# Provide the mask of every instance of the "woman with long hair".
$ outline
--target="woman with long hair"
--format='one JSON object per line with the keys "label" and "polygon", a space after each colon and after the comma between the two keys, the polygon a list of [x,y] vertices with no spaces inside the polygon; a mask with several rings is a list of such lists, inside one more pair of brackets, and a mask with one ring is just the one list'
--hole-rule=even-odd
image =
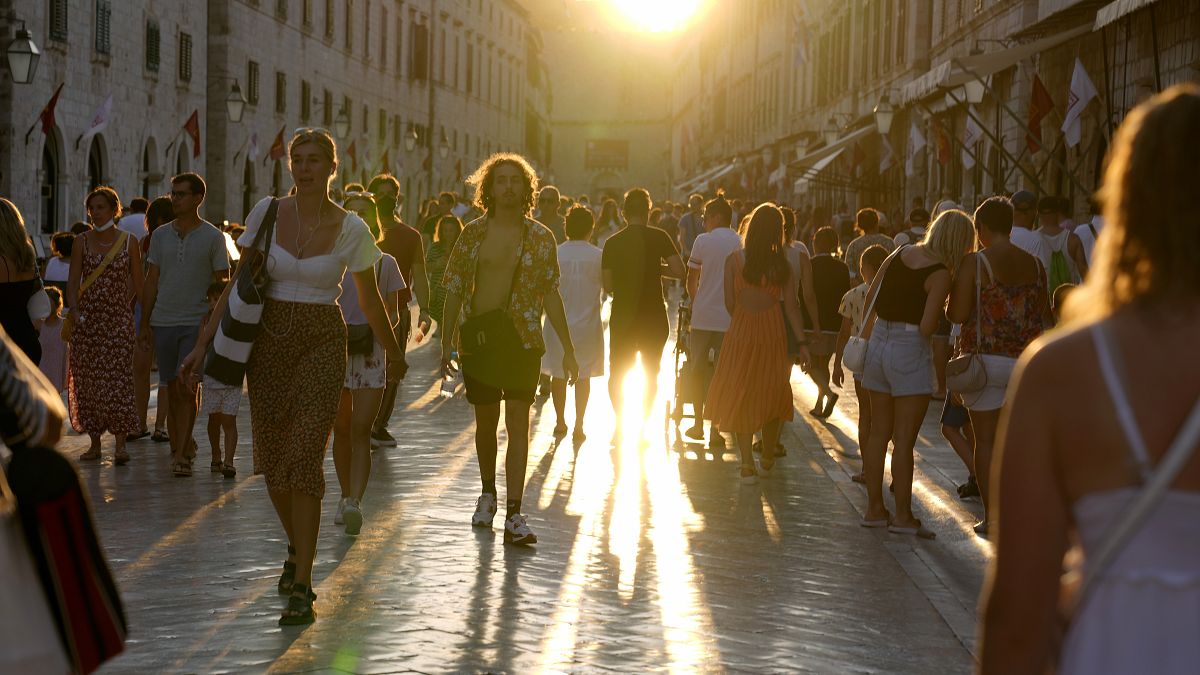
{"label": "woman with long hair", "polygon": [[131,459],[125,449],[126,437],[140,428],[136,409],[133,370],[135,331],[133,300],[141,295],[143,276],[140,250],[136,238],[117,229],[114,224],[122,211],[118,193],[110,187],[98,187],[90,192],[84,203],[93,229],[77,237],[74,242],[68,287],[68,296],[75,324],[70,343],[68,362],[68,390],[71,423],[77,432],[89,434],[91,445],[79,458],[85,460],[100,459],[101,433],[108,432],[115,436],[114,464],[123,465]]}
{"label": "woman with long hair", "polygon": [[[334,519],[335,525],[344,525],[346,534],[358,535],[363,522],[361,504],[371,472],[371,428],[379,410],[386,384],[384,346],[374,336],[358,300],[359,295],[353,273],[347,270],[341,284],[342,292],[337,300],[348,330],[347,366],[336,418],[332,443],[335,468],[341,493]],[[399,306],[399,294],[406,286],[396,261],[391,255],[384,254],[375,265],[375,279],[392,327],[399,325],[399,313],[409,308]],[[364,219],[376,243],[381,235],[377,206],[373,194],[365,192],[348,192],[342,207]]]}
{"label": "woman with long hair", "polygon": [[[129,435],[128,440],[133,441],[148,436],[147,421],[151,384],[151,367],[155,357],[153,341],[149,341],[146,348],[135,349],[133,359],[135,403],[140,425],[138,431]],[[141,249],[143,262],[148,253],[151,240],[155,230],[174,219],[174,211],[170,198],[163,196],[154,199],[150,204],[145,215],[147,234],[141,241]],[[170,440],[166,430],[168,406],[165,399],[167,390],[165,386],[160,386],[161,403],[157,405],[152,440],[156,442],[166,442]],[[135,331],[139,330],[141,321],[136,321]],[[147,272],[143,264],[143,275]],[[139,303],[137,311],[141,312]]]}
{"label": "woman with long hair", "polygon": [[[869,497],[867,510],[860,524],[866,527],[887,527],[890,532],[932,539],[936,536],[913,515],[911,504],[914,446],[933,391],[932,337],[943,314],[952,279],[963,257],[975,247],[975,235],[971,217],[953,209],[938,216],[920,244],[904,246],[883,264],[868,292],[868,304],[874,306],[865,319],[865,333],[869,340],[862,381],[869,393],[872,421],[866,447],[862,449],[865,478]],[[893,445],[892,470],[896,514],[889,514],[883,500],[883,467],[889,441]]]}
{"label": "woman with long hair", "polygon": [[30,317],[30,300],[44,288],[39,276],[35,250],[21,214],[15,205],[6,199],[0,198],[0,324],[8,334],[11,340],[18,345],[35,365],[41,360],[41,347],[34,321],[46,316]]}
{"label": "woman with long hair", "polygon": [[452,214],[439,219],[432,244],[426,257],[426,268],[429,274],[430,298],[430,315],[441,324],[443,320],[446,292],[443,280],[443,276],[452,251],[463,229],[463,222]]}
{"label": "woman with long hair", "polygon": [[596,220],[596,225],[592,236],[594,243],[602,249],[607,239],[621,228],[621,220],[615,199],[610,198],[604,198],[599,215]]}
{"label": "woman with long hair", "polygon": [[[744,250],[732,252],[726,260],[724,290],[726,307],[732,317],[730,327],[723,340],[721,352],[705,404],[705,412],[717,429],[734,434],[741,454],[740,478],[743,484],[755,483],[759,475],[768,475],[773,467],[781,426],[794,415],[789,377],[793,361],[789,355],[784,321],[789,323],[796,335],[804,335],[798,298],[798,280],[790,265],[785,251],[784,216],[774,204],[762,204],[751,213],[743,239]],[[753,435],[758,432],[762,433],[761,469],[756,469],[753,452]],[[806,369],[809,358],[805,340],[799,340],[797,347],[801,367]],[[784,303],[784,313],[778,310],[781,299]]]}
{"label": "woman with long hair", "polygon": [[[255,249],[254,242],[273,199],[262,199],[246,218],[246,228],[238,243],[245,248],[237,272],[246,264],[264,264],[270,278],[260,326],[246,369],[253,437],[254,473],[264,475],[267,490],[289,541],[288,557],[277,586],[291,597],[279,621],[281,625],[309,624],[315,620],[312,570],[325,488],[324,453],[332,431],[346,374],[346,328],[337,301],[346,269],[352,273],[361,307],[387,357],[386,378],[397,381],[405,365],[376,284],[374,265],[381,255],[364,220],[330,201],[330,183],[338,169],[336,143],[328,130],[307,128],[296,131],[288,144],[288,164],[295,186],[295,194],[278,199],[273,238]],[[181,366],[181,378],[199,371],[236,283],[230,283],[212,311],[217,320],[207,322],[194,349]]]}
{"label": "woman with long hair", "polygon": [[[1086,281],[1068,297],[1063,327],[1024,351],[1013,378],[1012,393],[997,435],[997,479],[992,496],[996,547],[982,597],[981,673],[1045,672],[1055,663],[1059,673],[1195,673],[1200,656],[1200,463],[1193,434],[1200,419],[1200,361],[1194,355],[1200,332],[1200,160],[1200,86],[1174,86],[1132,110],[1114,136],[1100,194],[1105,222]],[[1121,527],[1170,449],[1187,451],[1177,473],[1156,492],[1156,504],[1127,529]],[[1078,545],[1086,582],[1073,598],[1074,608],[1063,640],[1051,639],[1063,626],[1060,598],[1077,586],[1064,585],[1063,560],[1073,542]],[[1124,529],[1129,535],[1114,541],[1113,533]]]}

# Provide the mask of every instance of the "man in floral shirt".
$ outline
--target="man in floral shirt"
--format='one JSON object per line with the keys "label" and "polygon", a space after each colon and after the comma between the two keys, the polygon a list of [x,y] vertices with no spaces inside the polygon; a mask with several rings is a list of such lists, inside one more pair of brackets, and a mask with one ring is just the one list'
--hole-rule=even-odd
{"label": "man in floral shirt", "polygon": [[520,511],[528,456],[529,414],[540,372],[540,359],[545,350],[541,329],[542,308],[564,345],[563,367],[572,383],[579,372],[558,285],[559,273],[555,237],[546,227],[529,217],[537,187],[537,176],[526,160],[518,155],[502,153],[491,156],[469,180],[476,186],[475,203],[486,214],[465,227],[452,252],[444,275],[445,299],[441,344],[443,377],[451,376],[451,357],[456,345],[462,356],[462,369],[467,398],[475,410],[477,426],[476,443],[483,488],[471,524],[490,528],[498,504],[495,476],[501,399],[505,402],[505,422],[509,441],[506,458],[506,500],[505,543],[534,544],[537,540]]}

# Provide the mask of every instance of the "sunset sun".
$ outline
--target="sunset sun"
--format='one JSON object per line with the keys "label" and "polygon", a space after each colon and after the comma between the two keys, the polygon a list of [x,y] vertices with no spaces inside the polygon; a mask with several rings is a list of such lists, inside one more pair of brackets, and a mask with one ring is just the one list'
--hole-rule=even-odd
{"label": "sunset sun", "polygon": [[666,32],[682,28],[701,7],[703,0],[610,0],[613,7],[625,18],[633,23],[636,28],[652,32]]}

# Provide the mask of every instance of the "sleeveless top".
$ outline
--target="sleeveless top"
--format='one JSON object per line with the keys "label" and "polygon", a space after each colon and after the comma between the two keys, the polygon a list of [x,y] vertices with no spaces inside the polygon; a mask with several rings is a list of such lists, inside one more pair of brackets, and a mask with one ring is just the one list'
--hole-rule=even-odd
{"label": "sleeveless top", "polygon": [[945,265],[939,263],[915,269],[909,268],[904,262],[901,256],[897,255],[888,268],[881,282],[875,304],[875,310],[878,317],[884,320],[919,325],[922,319],[928,294],[924,287],[925,280],[936,271],[946,269]]}
{"label": "sleeveless top", "polygon": [[[1060,673],[1098,674],[1139,672],[1160,674],[1195,673],[1200,656],[1200,576],[1200,492],[1168,489],[1155,509],[1150,512],[1090,589],[1090,595],[1073,617],[1060,660]],[[1136,498],[1141,487],[1126,487],[1084,495],[1071,506],[1086,561],[1104,545],[1107,536]],[[1102,323],[1091,328],[1101,370],[1130,449],[1130,458],[1146,481],[1153,469],[1117,366],[1116,354]]]}
{"label": "sleeveless top", "polygon": [[42,288],[42,280],[36,276],[27,280],[0,282],[0,324],[10,337],[36,365],[42,356],[38,333],[29,317],[28,306],[29,299]]}
{"label": "sleeveless top", "polygon": [[[979,251],[978,255],[989,281],[980,288],[978,301],[974,305],[967,321],[963,322],[959,344],[961,353],[975,352],[1017,358],[1030,343],[1042,334],[1043,330],[1041,307],[1039,303],[1040,292],[1045,282],[1045,276],[1039,267],[1036,282],[1024,284],[1002,284],[995,279],[990,262],[984,253]],[[977,335],[977,325],[981,325],[981,336]],[[977,282],[983,284],[982,278]]]}

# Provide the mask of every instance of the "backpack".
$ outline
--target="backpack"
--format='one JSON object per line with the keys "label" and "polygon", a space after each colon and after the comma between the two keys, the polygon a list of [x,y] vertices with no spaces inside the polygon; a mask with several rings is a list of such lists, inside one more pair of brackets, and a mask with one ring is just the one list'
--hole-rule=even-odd
{"label": "backpack", "polygon": [[1066,284],[1070,284],[1074,282],[1074,277],[1067,259],[1065,251],[1067,238],[1064,238],[1064,245],[1062,249],[1052,251],[1050,259],[1050,264],[1048,268],[1049,284],[1048,288],[1052,292],[1060,286]]}

